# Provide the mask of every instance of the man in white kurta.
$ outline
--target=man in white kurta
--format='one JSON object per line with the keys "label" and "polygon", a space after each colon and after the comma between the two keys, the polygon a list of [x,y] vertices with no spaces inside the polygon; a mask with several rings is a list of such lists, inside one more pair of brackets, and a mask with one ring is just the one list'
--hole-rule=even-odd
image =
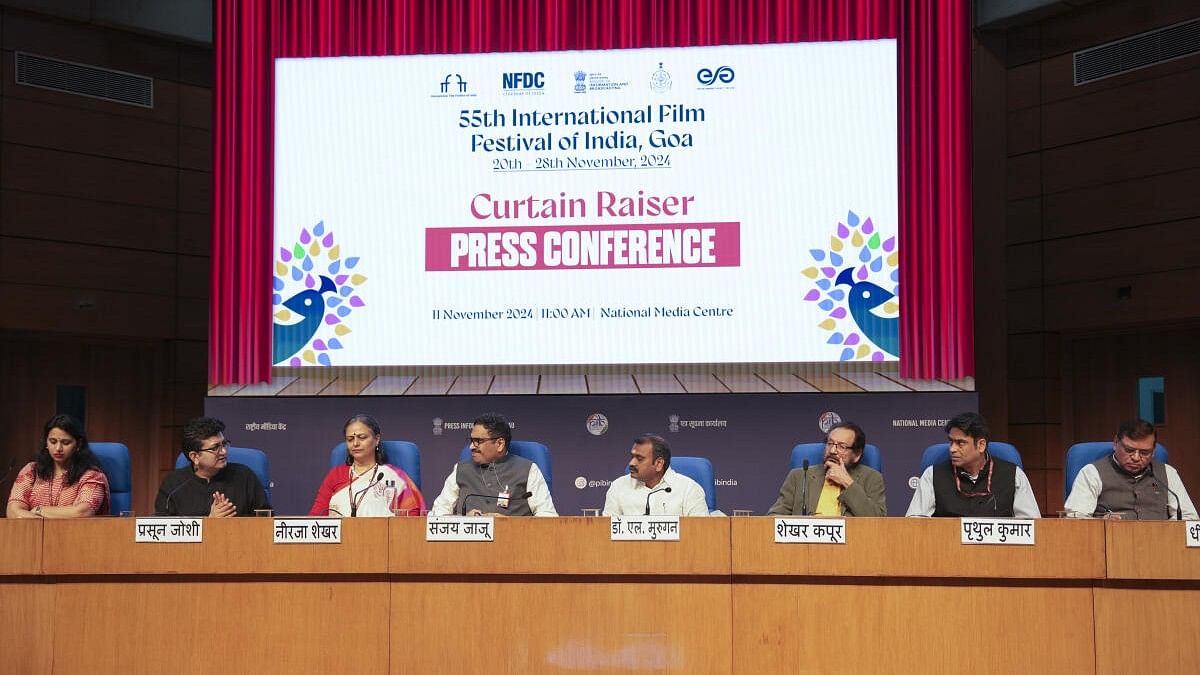
{"label": "man in white kurta", "polygon": [[610,516],[635,515],[660,515],[705,516],[709,514],[703,488],[694,480],[670,469],[671,450],[665,439],[659,436],[648,434],[635,439],[630,455],[629,473],[612,481],[606,496],[603,515]]}

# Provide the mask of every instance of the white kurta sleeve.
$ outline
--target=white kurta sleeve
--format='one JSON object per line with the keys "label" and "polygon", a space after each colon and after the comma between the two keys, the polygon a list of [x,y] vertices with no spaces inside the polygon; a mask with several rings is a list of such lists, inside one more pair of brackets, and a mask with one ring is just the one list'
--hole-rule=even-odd
{"label": "white kurta sleeve", "polygon": [[456,477],[457,463],[452,468],[444,484],[442,491],[435,500],[430,511],[431,515],[439,516],[452,515],[453,508],[459,496],[459,490]]}
{"label": "white kurta sleeve", "polygon": [[920,478],[905,516],[912,517],[932,517],[935,511],[935,498],[932,475],[934,467],[930,466],[925,469]]}
{"label": "white kurta sleeve", "polygon": [[617,516],[624,515],[621,510],[620,502],[618,494],[620,490],[618,486],[620,478],[610,484],[606,493],[604,506],[602,511],[602,515],[607,516]]}
{"label": "white kurta sleeve", "polygon": [[1064,509],[1070,515],[1091,517],[1096,511],[1099,496],[1103,488],[1101,478],[1095,466],[1090,463],[1081,468],[1072,484],[1070,492],[1064,504]]}
{"label": "white kurta sleeve", "polygon": [[699,484],[693,482],[689,485],[683,501],[681,515],[686,516],[705,516],[709,515],[704,490]]}
{"label": "white kurta sleeve", "polygon": [[532,493],[528,503],[534,516],[546,516],[551,517],[558,516],[554,506],[550,492],[542,474],[536,463],[531,463],[527,484],[528,491]]}
{"label": "white kurta sleeve", "polygon": [[1195,520],[1200,519],[1198,515],[1197,510],[1186,490],[1177,471],[1171,466],[1167,464],[1166,468],[1168,480],[1168,488],[1174,492],[1174,496],[1177,500],[1178,508],[1173,510],[1169,508],[1168,510],[1172,517],[1177,517],[1177,512],[1181,510],[1183,519],[1186,520]]}
{"label": "white kurta sleeve", "polygon": [[1014,518],[1041,518],[1041,513],[1031,486],[1027,477],[1021,468],[1017,466],[1015,475]]}

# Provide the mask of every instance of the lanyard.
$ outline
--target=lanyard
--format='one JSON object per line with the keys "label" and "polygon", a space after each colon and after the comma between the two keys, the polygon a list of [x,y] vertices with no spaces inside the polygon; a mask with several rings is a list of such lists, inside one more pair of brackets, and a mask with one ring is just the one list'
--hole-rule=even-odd
{"label": "lanyard", "polygon": [[984,492],[963,492],[961,487],[960,472],[956,469],[954,472],[956,490],[961,496],[968,497],[981,497],[991,495],[991,490],[994,461],[989,454],[988,462],[986,466],[987,476],[986,488]]}

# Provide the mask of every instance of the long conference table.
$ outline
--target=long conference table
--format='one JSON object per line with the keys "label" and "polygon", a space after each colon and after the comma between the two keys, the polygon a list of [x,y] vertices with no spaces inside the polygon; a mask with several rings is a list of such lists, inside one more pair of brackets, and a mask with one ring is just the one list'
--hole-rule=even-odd
{"label": "long conference table", "polygon": [[201,543],[134,543],[135,519],[0,520],[0,671],[7,673],[359,673],[497,673],[664,672],[701,673],[1200,673],[1200,549],[1184,547],[1184,523],[1041,519],[1033,546],[962,545],[955,519],[847,519],[845,545],[775,544],[773,518],[683,518],[676,542],[611,541],[608,518],[496,519],[493,542],[427,542],[424,518],[345,519],[339,544],[274,544],[271,518],[206,519]]}

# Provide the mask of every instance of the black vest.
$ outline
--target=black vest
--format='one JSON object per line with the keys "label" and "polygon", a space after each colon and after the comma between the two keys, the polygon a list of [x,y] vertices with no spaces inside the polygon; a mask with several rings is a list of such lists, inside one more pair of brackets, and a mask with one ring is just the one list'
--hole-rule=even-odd
{"label": "black vest", "polygon": [[981,493],[987,491],[988,481],[988,465],[986,461],[976,481],[972,482],[960,473],[959,477],[962,493],[956,488],[955,475],[956,470],[949,461],[933,466],[933,484],[936,503],[934,517],[1012,517],[1014,510],[1016,464],[989,456],[993,464],[990,495],[965,497],[963,493]]}
{"label": "black vest", "polygon": [[1108,512],[1120,513],[1123,517],[1144,520],[1160,520],[1169,518],[1166,468],[1162,463],[1152,461],[1147,470],[1137,477],[1132,476],[1116,465],[1114,458],[1110,455],[1093,463],[1101,479],[1103,489],[1097,500],[1095,516],[1099,517]]}
{"label": "black vest", "polygon": [[[459,489],[459,497],[454,507],[454,514],[460,514],[472,509],[514,516],[528,516],[533,515],[527,499],[521,498],[528,490],[527,484],[532,462],[521,457],[508,453],[489,466],[476,464],[470,459],[460,462],[456,468],[456,479]],[[507,505],[503,507],[498,505],[498,495],[506,486],[511,494]]]}

